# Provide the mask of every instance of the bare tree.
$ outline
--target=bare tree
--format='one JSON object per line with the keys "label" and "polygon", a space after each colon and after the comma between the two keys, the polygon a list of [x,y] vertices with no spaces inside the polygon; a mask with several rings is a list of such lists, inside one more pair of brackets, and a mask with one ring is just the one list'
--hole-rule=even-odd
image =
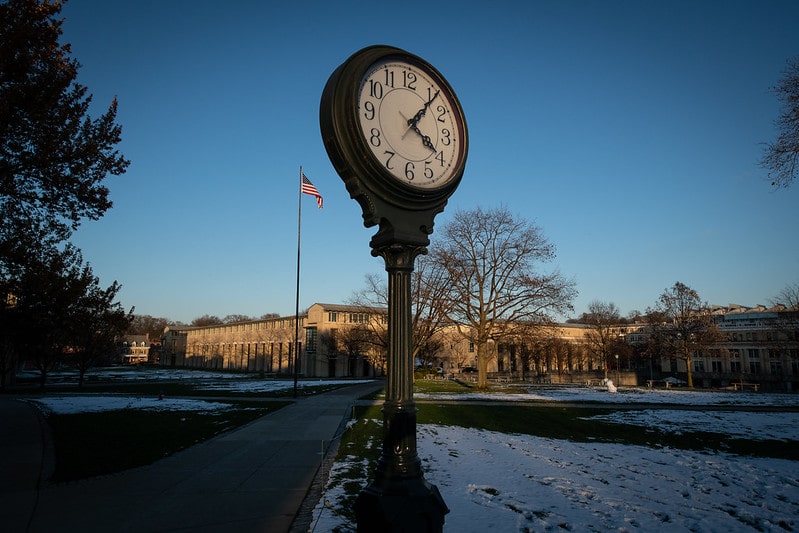
{"label": "bare tree", "polygon": [[539,264],[551,261],[555,258],[555,248],[544,236],[541,229],[522,219],[516,219],[505,207],[486,211],[479,208],[469,211],[458,211],[443,230],[443,241],[435,248],[434,261],[446,272],[449,289],[447,315],[452,323],[464,325],[463,334],[474,341],[477,349],[478,371],[478,387],[485,388],[487,384],[487,372],[490,359],[497,356],[489,351],[489,341],[498,341],[512,330],[512,325],[519,321],[546,322],[553,320],[552,315],[571,309],[571,302],[576,294],[573,281],[565,279],[559,272],[541,273],[537,271]]}
{"label": "bare tree", "polygon": [[529,331],[530,335],[525,338],[524,345],[526,351],[533,370],[539,379],[555,371],[560,372],[557,359],[558,355],[562,351],[559,345],[560,339],[551,325],[531,325]]}
{"label": "bare tree", "polygon": [[620,321],[620,312],[614,303],[595,300],[588,304],[588,312],[584,313],[582,321],[591,328],[585,334],[589,349],[602,364],[605,379],[608,377],[608,369],[610,365],[610,358],[614,355],[614,351],[618,341],[614,328]]}
{"label": "bare tree", "polygon": [[724,337],[712,316],[706,303],[703,304],[697,292],[681,282],[677,282],[662,293],[654,310],[650,310],[651,315],[660,317],[661,322],[651,324],[653,340],[661,344],[661,348],[674,357],[683,360],[686,366],[688,387],[693,387],[692,362],[694,354],[720,341]]}
{"label": "bare tree", "polygon": [[196,327],[200,327],[214,325],[222,324],[223,320],[216,316],[212,315],[205,314],[192,320],[189,326]]}
{"label": "bare tree", "polygon": [[[435,336],[435,340],[438,345],[440,350],[437,358],[443,367],[445,361],[449,370],[464,368],[462,367],[470,366],[472,356],[468,351],[459,349],[464,337],[453,328],[449,327],[445,327]],[[427,363],[432,363],[435,361],[430,361]]]}
{"label": "bare tree", "polygon": [[550,330],[550,325],[543,325],[539,322],[534,322],[521,320],[514,324],[513,331],[506,336],[505,347],[509,354],[512,360],[515,359],[518,378],[522,381],[526,380],[528,370],[540,371],[541,366],[536,364],[536,368],[531,368],[536,353],[544,353],[543,347],[544,343],[543,339],[548,339]]}
{"label": "bare tree", "polygon": [[374,344],[373,333],[369,327],[365,324],[358,324],[350,328],[339,330],[337,337],[338,345],[343,353],[347,357],[346,370],[346,375],[351,376],[355,375],[355,366],[359,358],[366,356],[369,351],[370,347]]}
{"label": "bare tree", "polygon": [[775,321],[775,327],[777,331],[776,339],[780,346],[782,354],[787,354],[792,347],[792,343],[799,339],[799,283],[793,283],[785,286],[776,297],[770,302],[777,312],[777,317]]}
{"label": "bare tree", "polygon": [[166,328],[176,323],[166,318],[154,317],[150,315],[134,315],[130,326],[127,332],[130,335],[147,335],[150,340],[160,339],[163,335]]}
{"label": "bare tree", "polygon": [[765,153],[760,164],[769,171],[769,177],[773,186],[779,188],[787,188],[792,184],[799,172],[799,56],[788,60],[784,75],[777,86],[773,90],[781,104],[781,112],[775,123],[778,130],[778,136],[776,141],[766,145]]}
{"label": "bare tree", "polygon": [[793,283],[795,284],[790,284],[783,288],[777,296],[771,300],[773,306],[781,305],[785,306],[786,310],[795,311],[799,311],[799,283]]}
{"label": "bare tree", "polygon": [[243,322],[247,322],[255,320],[254,318],[247,315],[239,314],[229,314],[222,319],[222,323],[227,324],[233,324]]}
{"label": "bare tree", "polygon": [[[447,314],[450,304],[447,272],[429,256],[423,255],[417,258],[411,280],[412,318],[412,336],[413,356],[415,360],[423,355],[427,358],[435,358],[442,342],[436,338],[446,324]],[[366,284],[364,288],[356,292],[351,300],[351,304],[367,308],[374,312],[375,308],[388,309],[388,291],[386,278],[370,273],[366,278]],[[387,346],[387,331],[385,322],[371,320],[370,324],[378,342],[383,347]]]}
{"label": "bare tree", "polygon": [[358,309],[369,316],[368,325],[374,329],[374,342],[387,346],[388,345],[386,321],[376,318],[387,313],[388,305],[388,291],[386,279],[374,273],[365,275],[365,286],[359,290],[355,291],[349,300],[348,304]]}
{"label": "bare tree", "polygon": [[335,363],[338,358],[340,351],[338,345],[338,329],[334,329],[327,332],[319,333],[319,345],[323,348],[321,351],[325,358],[327,363],[328,377],[335,377]]}

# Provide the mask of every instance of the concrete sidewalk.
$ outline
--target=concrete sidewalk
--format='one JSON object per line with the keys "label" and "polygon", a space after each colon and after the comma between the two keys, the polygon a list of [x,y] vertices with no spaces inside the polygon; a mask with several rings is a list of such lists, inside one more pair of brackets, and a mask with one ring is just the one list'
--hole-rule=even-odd
{"label": "concrete sidewalk", "polygon": [[[342,388],[323,394],[298,400],[291,405],[263,417],[243,427],[216,437],[148,466],[114,475],[52,486],[39,481],[41,473],[47,469],[47,445],[35,411],[31,406],[0,397],[0,418],[2,425],[0,442],[0,529],[11,532],[216,532],[288,532],[323,459],[323,450],[331,441],[357,398],[383,387],[382,381]],[[20,461],[16,467],[8,462],[15,459]]]}

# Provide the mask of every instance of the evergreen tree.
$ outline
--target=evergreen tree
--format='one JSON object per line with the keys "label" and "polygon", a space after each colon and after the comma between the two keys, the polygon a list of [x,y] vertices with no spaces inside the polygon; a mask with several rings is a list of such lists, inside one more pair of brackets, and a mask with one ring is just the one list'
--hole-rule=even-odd
{"label": "evergreen tree", "polygon": [[[130,163],[115,148],[120,141],[121,127],[116,124],[117,103],[115,98],[106,112],[96,119],[88,115],[92,97],[86,87],[76,82],[79,63],[71,55],[70,45],[59,43],[62,34],[61,3],[37,0],[8,0],[0,4],[0,222],[0,360],[3,384],[16,366],[19,356],[32,356],[45,377],[69,340],[68,320],[70,307],[83,297],[96,280],[76,249],[66,242],[83,219],[98,220],[111,206],[108,189],[103,183],[107,175],[122,175]],[[116,294],[118,287],[115,282],[108,290]]]}

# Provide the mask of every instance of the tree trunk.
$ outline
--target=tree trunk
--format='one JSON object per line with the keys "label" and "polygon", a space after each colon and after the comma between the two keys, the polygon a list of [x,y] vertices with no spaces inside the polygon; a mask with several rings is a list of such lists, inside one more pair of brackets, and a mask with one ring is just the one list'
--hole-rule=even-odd
{"label": "tree trunk", "polygon": [[479,389],[485,389],[488,387],[487,380],[487,373],[489,358],[488,347],[487,342],[478,342],[477,347],[478,378],[477,385]]}

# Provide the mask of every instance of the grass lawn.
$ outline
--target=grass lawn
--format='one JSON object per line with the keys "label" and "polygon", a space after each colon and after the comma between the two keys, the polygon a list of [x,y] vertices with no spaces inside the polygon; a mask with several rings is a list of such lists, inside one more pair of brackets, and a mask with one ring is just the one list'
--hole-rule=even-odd
{"label": "grass lawn", "polygon": [[[666,447],[689,450],[716,450],[735,454],[792,459],[796,459],[795,442],[772,440],[752,440],[706,431],[667,432],[654,428],[589,419],[593,416],[611,413],[615,409],[567,407],[552,405],[528,405],[509,406],[505,403],[495,405],[465,402],[461,404],[439,403],[433,400],[418,403],[417,423],[476,428],[511,434],[524,434],[580,442],[608,442],[659,448]],[[382,448],[383,417],[380,404],[356,409],[358,421],[342,436],[336,460],[342,467],[333,472],[328,483],[328,490],[340,486],[347,496],[335,503],[335,511],[345,516],[353,524],[355,520],[352,509],[355,499],[363,487],[364,479],[371,479]],[[476,390],[473,384],[455,381],[437,380],[416,380],[414,387],[415,393],[472,392]]]}
{"label": "grass lawn", "polygon": [[[179,397],[194,396],[226,398],[234,397],[241,398],[251,397],[256,398],[293,398],[293,386],[270,391],[254,390],[227,390],[223,388],[209,388],[202,383],[182,382],[166,382],[154,382],[86,383],[83,387],[79,388],[72,384],[48,384],[45,389],[41,389],[38,385],[24,384],[15,387],[14,392],[21,394],[34,394],[63,393],[78,394],[82,393],[93,394],[108,393],[155,397],[161,393],[169,397]],[[299,386],[297,390],[297,397],[310,396],[334,390],[347,385],[339,383],[326,384],[321,381],[319,384]]]}
{"label": "grass lawn", "polygon": [[[73,376],[62,382],[48,383],[43,390],[36,379],[23,379],[14,389],[16,393],[45,396],[52,393],[80,394],[114,394],[154,398],[162,394],[170,398],[193,397],[212,398],[231,404],[229,408],[206,411],[157,411],[132,409],[66,414],[49,414],[45,417],[51,429],[56,465],[51,481],[62,482],[109,474],[148,464],[226,431],[236,428],[288,404],[294,395],[293,379],[284,379],[286,386],[268,390],[246,387],[263,379],[257,375],[220,379],[206,378],[203,372],[198,372],[199,379],[193,379],[192,374],[184,372],[181,379],[170,380],[154,377],[147,381],[146,369],[129,369],[141,378],[130,380],[117,376],[88,375],[83,387],[76,387],[77,376]],[[347,383],[318,381],[297,387],[297,397],[316,395],[342,387]]]}
{"label": "grass lawn", "polygon": [[109,474],[148,464],[226,431],[236,428],[270,412],[285,406],[289,402],[255,402],[237,401],[232,403],[230,408],[211,411],[154,411],[130,409],[90,413],[64,414],[51,414],[46,418],[52,433],[56,465],[51,481],[62,482]]}

